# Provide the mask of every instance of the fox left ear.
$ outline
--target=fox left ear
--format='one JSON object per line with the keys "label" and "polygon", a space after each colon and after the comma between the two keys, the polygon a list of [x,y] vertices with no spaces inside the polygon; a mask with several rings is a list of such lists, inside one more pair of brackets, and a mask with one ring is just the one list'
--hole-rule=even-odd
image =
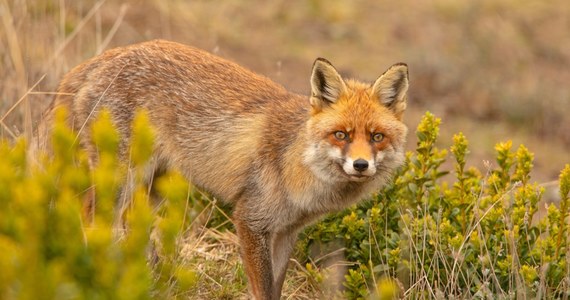
{"label": "fox left ear", "polygon": [[381,103],[393,111],[395,115],[400,119],[406,107],[407,95],[407,91],[409,86],[408,69],[407,65],[404,63],[398,63],[393,65],[377,79],[373,86],[373,93],[377,96]]}
{"label": "fox left ear", "polygon": [[311,93],[310,102],[314,109],[320,110],[325,104],[331,104],[336,102],[342,94],[347,90],[343,79],[331,63],[327,60],[323,58],[318,58],[314,63],[311,78]]}

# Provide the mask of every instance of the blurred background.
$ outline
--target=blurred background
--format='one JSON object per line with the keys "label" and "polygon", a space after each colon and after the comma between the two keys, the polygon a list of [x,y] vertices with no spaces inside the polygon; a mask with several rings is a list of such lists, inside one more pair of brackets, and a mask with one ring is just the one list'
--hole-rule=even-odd
{"label": "blurred background", "polygon": [[409,65],[411,86],[406,122],[411,130],[409,149],[415,149],[414,130],[425,111],[430,111],[442,119],[440,147],[450,147],[453,133],[464,132],[470,142],[470,164],[485,169],[485,160],[494,163],[494,144],[511,139],[515,148],[522,143],[535,153],[534,179],[547,185],[558,178],[559,172],[570,160],[570,6],[567,0],[481,1],[436,0],[432,1],[317,0],[237,1],[127,0],[0,0],[0,137],[11,139],[19,135],[29,135],[49,103],[61,77],[79,63],[110,48],[158,38],[172,40],[207,50],[267,76],[295,92],[308,94],[311,65],[316,57],[326,57],[346,76],[372,82],[393,63],[405,62]]}

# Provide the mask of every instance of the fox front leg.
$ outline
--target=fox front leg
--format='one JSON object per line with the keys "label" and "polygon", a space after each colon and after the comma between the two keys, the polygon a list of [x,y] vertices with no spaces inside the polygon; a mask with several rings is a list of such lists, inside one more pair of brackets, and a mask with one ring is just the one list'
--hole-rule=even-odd
{"label": "fox front leg", "polygon": [[271,253],[273,269],[274,287],[273,295],[281,295],[281,292],[287,269],[291,253],[293,249],[297,234],[297,230],[292,230],[286,229],[280,232],[276,232],[272,237]]}
{"label": "fox front leg", "polygon": [[241,252],[242,259],[248,279],[250,290],[256,300],[272,300],[280,298],[280,294],[274,294],[274,284],[271,255],[269,246],[270,242],[270,233],[253,230],[251,224],[241,218],[238,214],[237,218],[234,212],[234,222],[240,242]]}

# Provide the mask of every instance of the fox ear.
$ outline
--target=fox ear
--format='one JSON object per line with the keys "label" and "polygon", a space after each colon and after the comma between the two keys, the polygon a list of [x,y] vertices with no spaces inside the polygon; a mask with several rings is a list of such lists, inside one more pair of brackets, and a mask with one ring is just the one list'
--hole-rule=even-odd
{"label": "fox ear", "polygon": [[376,94],[381,103],[392,110],[400,118],[406,107],[407,91],[409,86],[408,69],[407,65],[403,63],[398,63],[393,65],[377,79],[373,86],[373,93]]}
{"label": "fox ear", "polygon": [[331,104],[336,102],[341,94],[345,92],[346,88],[345,84],[341,76],[329,61],[323,58],[317,58],[313,65],[311,80],[311,92],[310,103],[314,108],[319,109],[323,107],[323,104]]}

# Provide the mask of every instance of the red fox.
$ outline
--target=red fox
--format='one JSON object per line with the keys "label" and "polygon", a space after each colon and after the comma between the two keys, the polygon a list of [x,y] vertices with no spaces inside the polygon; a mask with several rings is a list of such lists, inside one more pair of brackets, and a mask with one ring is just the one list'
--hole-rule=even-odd
{"label": "red fox", "polygon": [[[40,125],[35,147],[45,146],[54,110],[63,105],[70,113],[70,121],[75,129],[87,127],[101,109],[108,109],[122,138],[120,155],[127,156],[130,124],[137,109],[146,109],[156,133],[156,146],[153,153],[153,167],[148,175],[149,180],[161,171],[172,168],[176,169],[195,185],[232,204],[234,209],[232,218],[240,241],[241,253],[252,295],[257,299],[279,299],[290,255],[297,235],[304,226],[326,213],[342,209],[376,191],[388,182],[396,169],[403,163],[407,128],[402,121],[409,83],[407,65],[400,63],[391,66],[372,84],[343,79],[329,61],[319,57],[314,63],[310,77],[311,94],[307,97],[291,93],[281,86],[234,63],[200,50],[172,42],[157,40],[110,50],[76,67],[63,78],[57,90],[58,94]],[[97,153],[88,136],[89,130],[78,130],[82,146],[87,149],[91,165],[97,165]]]}

